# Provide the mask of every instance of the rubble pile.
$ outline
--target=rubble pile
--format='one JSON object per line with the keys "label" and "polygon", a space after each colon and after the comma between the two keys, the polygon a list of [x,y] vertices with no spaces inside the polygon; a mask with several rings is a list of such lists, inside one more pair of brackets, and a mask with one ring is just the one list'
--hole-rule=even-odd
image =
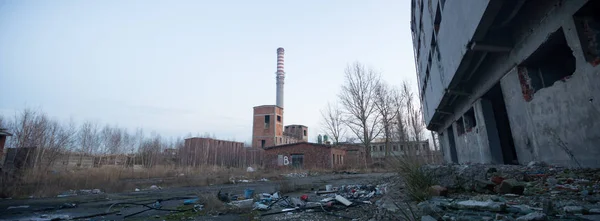
{"label": "rubble pile", "polygon": [[543,163],[533,162],[526,166],[508,165],[448,165],[428,166],[424,168],[434,173],[441,185],[430,188],[433,199],[419,203],[418,207],[423,215],[422,220],[600,220],[600,169],[572,169],[550,166]]}
{"label": "rubble pile", "polygon": [[[299,193],[284,195],[278,192],[272,193],[263,193],[251,196],[246,194],[243,198],[236,194],[219,192],[219,198],[231,206],[242,208],[249,208],[260,211],[262,217],[281,214],[284,217],[294,217],[299,214],[304,217],[318,216],[324,214],[335,217],[342,218],[346,218],[351,217],[355,218],[370,219],[369,215],[360,210],[354,209],[365,206],[375,209],[375,203],[389,189],[387,184],[374,185],[370,184],[362,185],[357,184],[355,185],[344,185],[335,187],[332,185],[327,185],[317,191],[309,193]],[[276,219],[282,218],[279,215]]]}

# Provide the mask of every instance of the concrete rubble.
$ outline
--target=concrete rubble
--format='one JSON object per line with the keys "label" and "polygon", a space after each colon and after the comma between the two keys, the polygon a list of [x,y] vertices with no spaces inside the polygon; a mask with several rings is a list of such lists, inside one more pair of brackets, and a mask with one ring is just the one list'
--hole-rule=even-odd
{"label": "concrete rubble", "polygon": [[432,198],[417,205],[422,216],[420,220],[549,220],[600,220],[600,169],[570,169],[551,166],[538,162],[532,162],[526,166],[510,165],[447,165],[425,166],[425,169],[433,172],[441,185],[430,187]]}

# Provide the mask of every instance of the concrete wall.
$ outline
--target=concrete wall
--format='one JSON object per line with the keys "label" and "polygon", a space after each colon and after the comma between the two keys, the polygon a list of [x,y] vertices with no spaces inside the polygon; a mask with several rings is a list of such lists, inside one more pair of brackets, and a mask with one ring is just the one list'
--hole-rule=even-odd
{"label": "concrete wall", "polygon": [[[467,50],[467,45],[471,40],[478,26],[481,19],[489,4],[489,0],[479,0],[475,1],[469,0],[447,0],[444,5],[440,5],[442,1],[421,0],[413,0],[416,6],[413,10],[412,26],[414,39],[413,40],[417,62],[416,66],[419,86],[419,91],[423,97],[422,103],[425,122],[429,123],[444,94],[446,89],[450,83]],[[441,23],[436,37],[434,30],[434,23],[437,9],[441,10]],[[436,46],[432,46],[432,41],[435,37]],[[429,77],[426,77],[428,66],[430,71]],[[436,56],[439,50],[440,57]],[[428,61],[431,56],[431,63]],[[432,47],[437,47],[432,50]],[[426,79],[428,83],[425,84]]]}
{"label": "concrete wall", "polygon": [[[468,162],[495,163],[498,156],[497,149],[494,145],[493,127],[490,122],[490,116],[486,116],[486,103],[480,98],[496,84],[500,83],[507,111],[519,163],[525,164],[534,159],[564,166],[600,167],[600,163],[597,159],[600,154],[600,124],[597,120],[600,116],[600,106],[596,100],[600,95],[600,70],[597,63],[585,58],[583,48],[587,48],[586,41],[598,41],[593,37],[578,35],[573,15],[586,4],[586,0],[562,1],[552,1],[528,2],[515,18],[515,26],[512,30],[514,45],[510,52],[502,54],[493,54],[493,60],[489,60],[476,72],[481,78],[470,88],[471,94],[465,99],[454,103],[452,120],[456,121],[462,115],[473,105],[477,116],[478,133],[471,132],[459,136],[456,129],[456,122],[452,123],[459,161],[463,163]],[[576,61],[576,67],[572,76],[556,82],[545,88],[531,91],[528,84],[519,79],[519,65],[525,65],[526,61],[551,35],[561,28]],[[448,132],[443,128],[444,135],[440,142],[443,146],[446,160],[450,162]],[[594,29],[592,33],[600,33],[600,29]],[[444,47],[440,43],[440,50]],[[446,8],[450,6],[447,2]]]}
{"label": "concrete wall", "polygon": [[576,59],[576,69],[573,75],[565,81],[557,81],[551,86],[534,92],[532,100],[527,102],[524,96],[518,74],[518,69],[514,69],[505,76],[501,81],[510,122],[518,157],[521,162],[527,162],[535,160],[566,166],[599,167],[600,163],[598,159],[600,155],[600,105],[599,101],[594,99],[600,98],[600,66],[595,67],[585,60],[572,21],[563,23],[567,41]]}
{"label": "concrete wall", "polygon": [[465,131],[463,134],[459,133],[459,123],[454,123],[453,128],[455,136],[455,142],[457,153],[459,163],[492,163],[492,157],[489,145],[488,134],[482,110],[481,99],[472,105],[475,114],[476,124],[470,131]]}

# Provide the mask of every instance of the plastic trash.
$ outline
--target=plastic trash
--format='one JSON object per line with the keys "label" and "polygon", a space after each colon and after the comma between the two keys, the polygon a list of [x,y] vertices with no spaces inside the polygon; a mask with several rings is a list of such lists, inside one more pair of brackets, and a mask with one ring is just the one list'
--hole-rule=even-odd
{"label": "plastic trash", "polygon": [[136,189],[133,191],[138,192],[141,190],[139,188],[134,188]]}
{"label": "plastic trash", "polygon": [[152,190],[157,190],[162,189],[156,185],[153,185],[149,188]]}
{"label": "plastic trash", "polygon": [[249,199],[253,197],[254,193],[254,189],[246,189],[244,193],[244,197],[247,199]]}
{"label": "plastic trash", "polygon": [[308,195],[306,194],[302,194],[304,195],[301,195],[300,199],[303,201],[307,201],[308,199]]}
{"label": "plastic trash", "polygon": [[194,198],[192,199],[188,199],[184,200],[183,204],[186,205],[196,204],[197,203],[199,199],[198,198]]}
{"label": "plastic trash", "polygon": [[272,198],[275,199],[281,198],[279,196],[279,195],[278,191],[277,193],[276,191],[273,195],[272,193]]}
{"label": "plastic trash", "polygon": [[345,206],[349,206],[353,203],[344,197],[339,195],[336,195],[335,198],[337,201],[345,205]]}
{"label": "plastic trash", "polygon": [[153,205],[154,208],[161,208],[162,207],[161,200],[157,200]]}
{"label": "plastic trash", "polygon": [[332,191],[333,190],[333,186],[331,185],[326,185],[326,191]]}
{"label": "plastic trash", "polygon": [[265,211],[270,209],[269,208],[267,205],[257,202],[255,203],[254,204],[254,208],[252,209],[257,210]]}
{"label": "plastic trash", "polygon": [[239,208],[252,208],[253,203],[253,199],[247,199],[245,200],[232,201],[230,204],[230,205],[235,206]]}
{"label": "plastic trash", "polygon": [[247,172],[255,172],[255,169],[252,167],[247,167]]}
{"label": "plastic trash", "polygon": [[99,189],[94,189],[90,192],[93,194],[100,194],[103,192]]}

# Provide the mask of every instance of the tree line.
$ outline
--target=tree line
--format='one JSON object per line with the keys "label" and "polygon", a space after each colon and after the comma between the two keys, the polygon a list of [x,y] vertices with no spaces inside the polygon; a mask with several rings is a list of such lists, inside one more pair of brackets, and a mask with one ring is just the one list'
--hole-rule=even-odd
{"label": "tree line", "polygon": [[366,159],[370,158],[370,147],[375,138],[382,138],[385,142],[386,157],[390,154],[390,143],[406,141],[424,141],[426,129],[422,117],[421,107],[408,82],[404,81],[398,86],[391,85],[383,80],[379,72],[358,62],[356,62],[347,66],[344,72],[344,80],[336,101],[329,102],[325,108],[321,110],[322,121],[322,129],[332,138],[334,143],[346,142],[353,143],[359,143],[365,147]]}
{"label": "tree line", "polygon": [[[125,128],[108,124],[103,126],[93,121],[86,121],[78,125],[72,120],[65,123],[52,118],[42,111],[27,108],[19,112],[13,117],[0,116],[0,128],[5,128],[13,135],[6,140],[6,148],[35,148],[36,152],[32,161],[35,166],[40,167],[48,166],[40,163],[43,161],[51,165],[61,154],[74,152],[86,155],[99,155],[134,154],[139,157],[135,162],[145,165],[155,164],[158,155],[166,149],[183,147],[184,143],[184,137],[166,138],[157,133],[153,132],[146,134],[144,130],[139,128],[131,132]],[[203,137],[210,137],[209,134]]]}

